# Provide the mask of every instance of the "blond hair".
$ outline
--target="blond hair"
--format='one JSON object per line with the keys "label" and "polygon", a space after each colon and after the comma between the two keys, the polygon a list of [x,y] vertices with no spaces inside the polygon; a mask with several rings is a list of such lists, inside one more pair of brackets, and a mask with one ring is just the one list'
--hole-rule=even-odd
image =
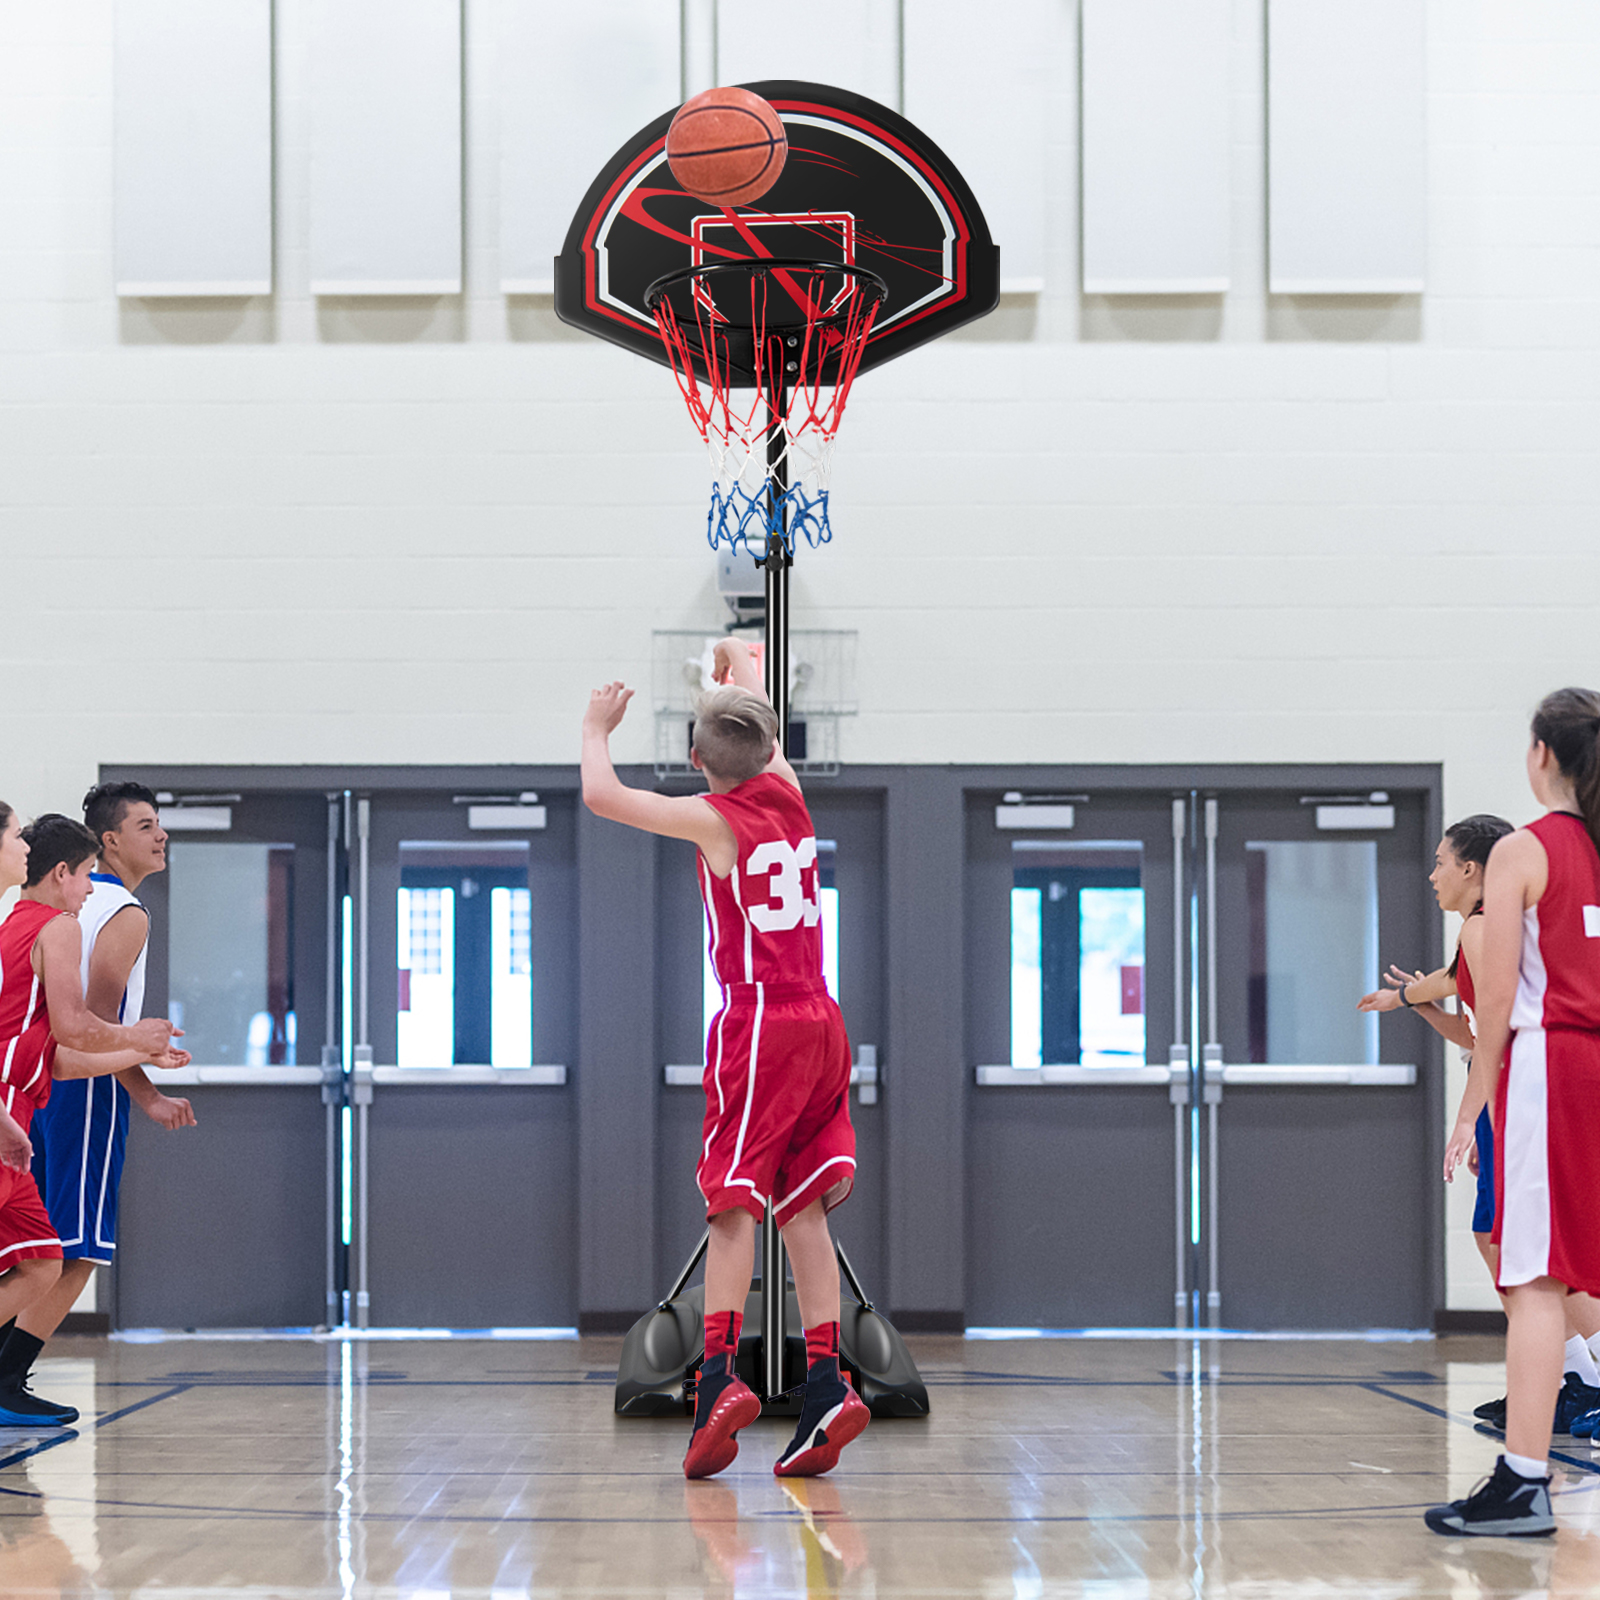
{"label": "blond hair", "polygon": [[777,717],[771,705],[762,697],[737,686],[723,685],[701,694],[696,702],[692,741],[705,772],[724,782],[739,783],[764,771],[770,761],[777,737]]}

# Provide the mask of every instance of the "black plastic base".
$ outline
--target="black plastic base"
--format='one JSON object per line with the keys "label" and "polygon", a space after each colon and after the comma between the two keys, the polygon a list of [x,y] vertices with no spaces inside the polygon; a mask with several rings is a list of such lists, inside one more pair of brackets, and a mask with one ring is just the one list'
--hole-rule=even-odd
{"label": "black plastic base", "polygon": [[[627,1333],[620,1357],[614,1411],[623,1416],[686,1416],[693,1411],[693,1381],[704,1355],[703,1289],[697,1284],[663,1307],[645,1314]],[[880,1313],[851,1301],[841,1311],[841,1361],[858,1393],[877,1417],[926,1417],[930,1409],[927,1391],[900,1334]],[[787,1335],[784,1368],[785,1393],[763,1401],[764,1415],[798,1415],[806,1367],[804,1335],[797,1332]],[[759,1331],[742,1334],[735,1364],[738,1375],[760,1393],[761,1343]],[[745,1328],[760,1328],[761,1290],[754,1285],[746,1301]],[[787,1328],[801,1328],[797,1301],[792,1288],[787,1294]]]}

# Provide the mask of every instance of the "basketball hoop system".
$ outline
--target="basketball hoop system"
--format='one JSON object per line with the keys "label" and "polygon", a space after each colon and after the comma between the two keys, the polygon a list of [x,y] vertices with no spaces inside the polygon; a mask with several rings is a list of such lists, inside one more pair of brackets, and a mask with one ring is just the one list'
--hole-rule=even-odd
{"label": "basketball hoop system", "polygon": [[644,294],[692,421],[707,447],[714,474],[707,528],[709,544],[744,551],[763,564],[781,546],[783,563],[791,561],[798,535],[814,547],[831,539],[827,494],[833,448],[851,387],[887,287],[877,274],[844,262],[765,257],[733,259],[697,265],[655,279]]}

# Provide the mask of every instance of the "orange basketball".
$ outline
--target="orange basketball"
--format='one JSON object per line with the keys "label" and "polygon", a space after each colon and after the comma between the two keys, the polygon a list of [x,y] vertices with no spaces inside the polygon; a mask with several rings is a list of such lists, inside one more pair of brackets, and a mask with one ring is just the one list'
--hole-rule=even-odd
{"label": "orange basketball", "polygon": [[667,131],[666,150],[671,171],[684,190],[698,199],[723,208],[752,203],[766,193],[783,170],[788,145],[784,125],[771,104],[750,91],[734,87],[709,89],[693,97],[680,108]]}

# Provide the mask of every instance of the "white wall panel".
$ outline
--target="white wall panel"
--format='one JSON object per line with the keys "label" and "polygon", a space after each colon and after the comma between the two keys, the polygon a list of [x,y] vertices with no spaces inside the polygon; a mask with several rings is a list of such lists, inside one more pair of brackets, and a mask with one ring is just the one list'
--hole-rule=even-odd
{"label": "white wall panel", "polygon": [[311,292],[322,296],[459,293],[462,270],[461,162],[461,0],[317,0],[314,42],[312,145]]}
{"label": "white wall panel", "polygon": [[503,293],[550,293],[553,289],[553,261],[587,186],[618,147],[635,131],[680,102],[682,18],[678,0],[517,0],[506,0],[502,7],[499,47],[501,86],[501,288]]}
{"label": "white wall panel", "polygon": [[1230,0],[1082,0],[1083,291],[1096,294],[1220,293],[1229,287],[1230,158],[1229,113]]}
{"label": "white wall panel", "polygon": [[1425,74],[1426,70],[1425,0],[1268,0],[1269,256],[1272,293],[1420,293],[1424,287],[1426,236]]}
{"label": "white wall panel", "polygon": [[1045,280],[1045,167],[1049,53],[1047,47],[1052,0],[1008,0],[1004,27],[996,27],[993,15],[965,0],[904,0],[904,112],[949,155],[974,192],[1001,253],[1002,291],[1041,291]]}
{"label": "white wall panel", "polygon": [[717,73],[723,85],[770,79],[796,79],[833,85],[862,94],[898,110],[900,99],[899,0],[811,0],[801,8],[771,0],[717,0]]}
{"label": "white wall panel", "polygon": [[117,295],[150,297],[266,294],[272,290],[271,0],[118,0],[115,16],[115,274]]}

